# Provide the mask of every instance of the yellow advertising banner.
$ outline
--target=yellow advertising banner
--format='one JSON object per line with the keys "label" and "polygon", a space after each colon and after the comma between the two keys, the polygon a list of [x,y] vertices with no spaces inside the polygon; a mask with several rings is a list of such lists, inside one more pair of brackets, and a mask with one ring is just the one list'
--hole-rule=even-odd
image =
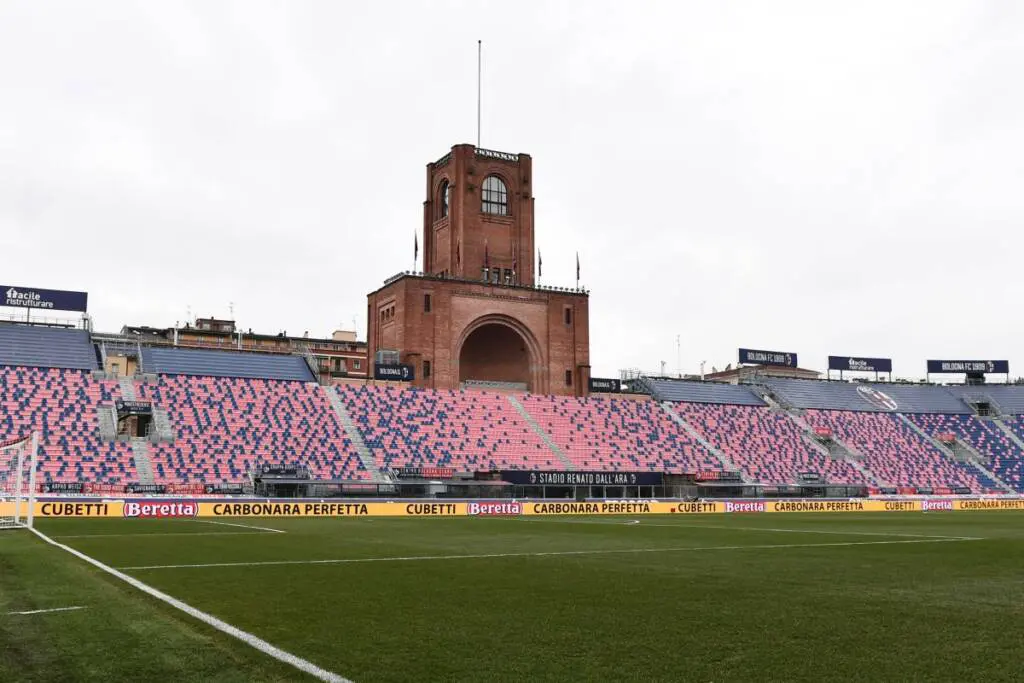
{"label": "yellow advertising banner", "polygon": [[979,500],[961,500],[951,501],[953,505],[952,509],[959,510],[1024,510],[1024,499],[983,499]]}
{"label": "yellow advertising banner", "polygon": [[[479,501],[463,502],[409,501],[379,502],[227,499],[220,501],[171,500],[158,498],[121,500],[71,498],[57,501],[36,501],[34,515],[43,518],[87,518],[116,517],[146,519],[241,517],[415,517],[526,516],[700,514],[717,514],[891,512],[1007,510],[1024,510],[1024,499],[804,500],[744,500],[673,502],[626,500],[579,502],[573,501]],[[13,516],[15,512],[13,501],[0,502],[0,516]]]}

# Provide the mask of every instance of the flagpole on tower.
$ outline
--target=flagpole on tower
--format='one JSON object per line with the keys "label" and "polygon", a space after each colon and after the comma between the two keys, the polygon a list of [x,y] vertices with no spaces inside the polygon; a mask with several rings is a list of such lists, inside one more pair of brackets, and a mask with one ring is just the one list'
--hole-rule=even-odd
{"label": "flagpole on tower", "polygon": [[477,110],[477,148],[480,148],[481,142],[481,93],[482,71],[482,40],[478,40],[478,87]]}

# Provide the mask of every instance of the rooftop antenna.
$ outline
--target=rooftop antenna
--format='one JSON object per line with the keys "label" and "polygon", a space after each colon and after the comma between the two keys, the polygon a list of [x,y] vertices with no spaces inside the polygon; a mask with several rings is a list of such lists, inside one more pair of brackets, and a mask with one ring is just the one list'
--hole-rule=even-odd
{"label": "rooftop antenna", "polygon": [[482,40],[478,40],[478,87],[477,110],[477,148],[481,148],[481,92],[482,70]]}

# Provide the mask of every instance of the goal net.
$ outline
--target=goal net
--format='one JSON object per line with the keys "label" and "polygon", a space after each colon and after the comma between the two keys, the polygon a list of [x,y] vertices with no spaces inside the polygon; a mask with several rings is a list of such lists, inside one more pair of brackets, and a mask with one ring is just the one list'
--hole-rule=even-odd
{"label": "goal net", "polygon": [[30,436],[0,441],[0,530],[32,526],[35,498],[35,488],[38,442],[38,434],[34,433]]}

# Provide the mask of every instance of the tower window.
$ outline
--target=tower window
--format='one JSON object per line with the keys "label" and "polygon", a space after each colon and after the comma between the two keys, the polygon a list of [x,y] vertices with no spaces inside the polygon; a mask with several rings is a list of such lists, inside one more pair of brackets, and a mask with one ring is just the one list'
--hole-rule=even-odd
{"label": "tower window", "polygon": [[566,325],[572,325],[572,309],[567,306],[564,310],[564,321]]}
{"label": "tower window", "polygon": [[573,382],[572,377],[572,370],[567,369],[565,372],[565,386],[572,386]]}
{"label": "tower window", "polygon": [[508,195],[507,188],[504,182],[496,176],[489,176],[483,181],[482,194],[482,209],[483,213],[503,216],[508,214]]}
{"label": "tower window", "polygon": [[431,294],[424,294],[424,313],[431,313]]}
{"label": "tower window", "polygon": [[431,374],[431,361],[427,360],[423,360],[423,373],[424,379],[430,378]]}
{"label": "tower window", "polygon": [[449,182],[445,179],[441,185],[439,194],[440,212],[439,217],[442,218],[449,216]]}

